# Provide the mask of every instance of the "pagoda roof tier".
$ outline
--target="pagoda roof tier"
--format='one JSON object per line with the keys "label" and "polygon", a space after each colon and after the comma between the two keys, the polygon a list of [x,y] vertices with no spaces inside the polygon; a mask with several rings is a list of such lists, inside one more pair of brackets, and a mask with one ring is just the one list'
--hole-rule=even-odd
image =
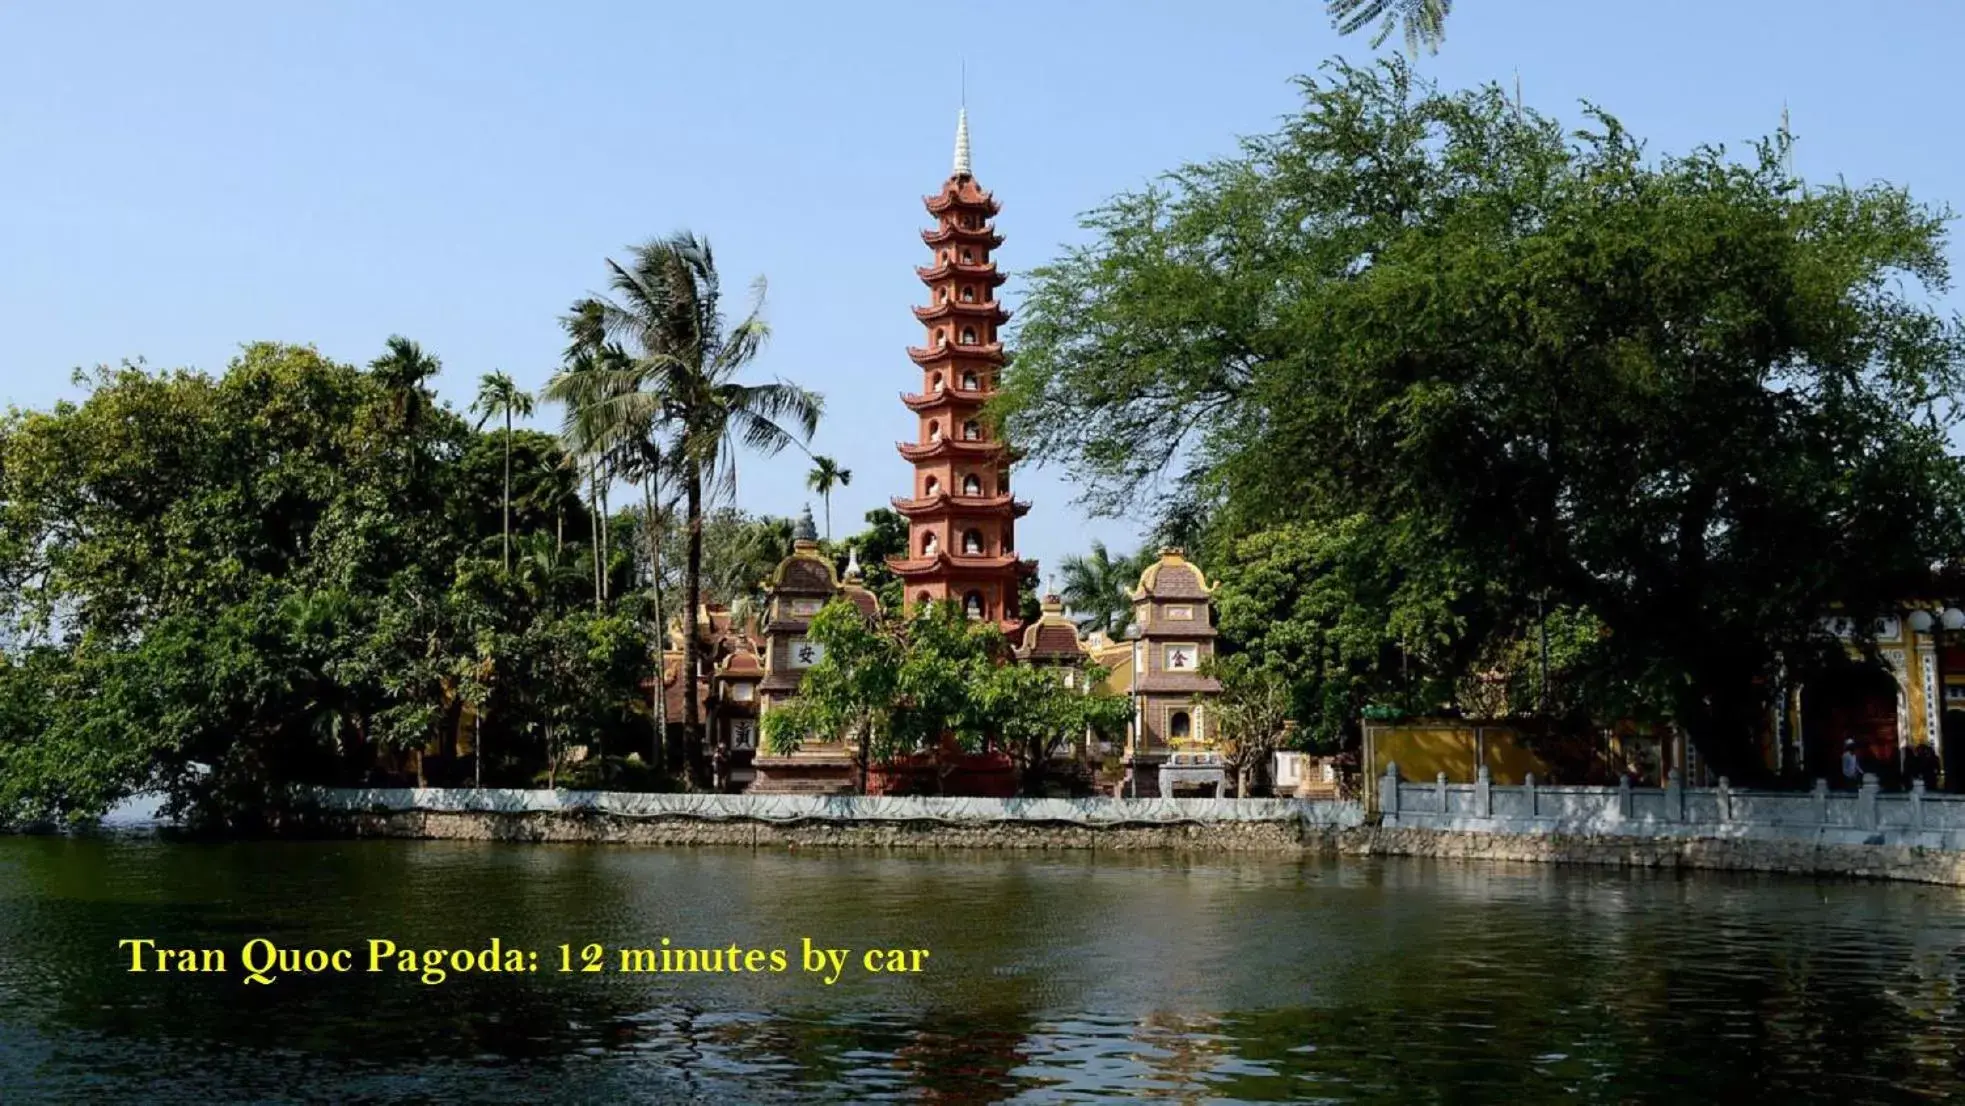
{"label": "pagoda roof tier", "polygon": [[938,215],[952,209],[973,209],[984,211],[993,216],[1000,211],[1000,206],[990,193],[982,189],[972,176],[966,173],[960,173],[947,179],[938,193],[923,197],[924,204],[929,212]]}
{"label": "pagoda roof tier", "polygon": [[983,344],[969,344],[945,343],[932,348],[908,347],[908,354],[915,363],[924,367],[958,358],[974,360],[998,367],[1004,363],[1003,344],[999,341]]}
{"label": "pagoda roof tier", "polygon": [[932,496],[917,498],[894,497],[890,501],[898,514],[910,519],[925,518],[954,513],[996,513],[1007,507],[1013,517],[1023,517],[1031,508],[1029,501],[1016,500],[1008,492],[993,496],[966,496],[939,492]]}
{"label": "pagoda roof tier", "polygon": [[916,271],[919,278],[925,282],[931,283],[955,276],[962,276],[988,282],[992,287],[999,286],[1007,281],[1007,276],[999,271],[993,262],[979,262],[941,261],[932,266],[917,266]]}
{"label": "pagoda roof tier", "polygon": [[1002,236],[994,232],[993,226],[987,224],[974,228],[963,227],[955,223],[945,223],[920,232],[924,242],[931,246],[937,246],[951,242],[979,244],[993,249],[1001,246],[1004,240]]}
{"label": "pagoda roof tier", "polygon": [[901,397],[905,406],[918,413],[924,412],[958,404],[968,406],[981,407],[993,393],[959,388],[945,388],[940,391],[929,393],[903,393]]}
{"label": "pagoda roof tier", "polygon": [[897,442],[896,446],[903,458],[910,462],[956,457],[978,460],[993,460],[999,463],[1016,459],[1015,451],[999,440],[961,440],[945,436],[935,442],[926,444]]}
{"label": "pagoda roof tier", "polygon": [[962,577],[1014,570],[1019,576],[1034,577],[1037,573],[1037,562],[1021,559],[1014,553],[994,555],[961,555],[942,550],[932,557],[890,556],[886,562],[890,570],[904,579],[939,576]]}
{"label": "pagoda roof tier", "polygon": [[932,322],[953,316],[966,317],[993,322],[998,325],[1008,321],[1011,313],[997,301],[967,302],[951,299],[929,306],[916,306],[912,310],[919,321]]}

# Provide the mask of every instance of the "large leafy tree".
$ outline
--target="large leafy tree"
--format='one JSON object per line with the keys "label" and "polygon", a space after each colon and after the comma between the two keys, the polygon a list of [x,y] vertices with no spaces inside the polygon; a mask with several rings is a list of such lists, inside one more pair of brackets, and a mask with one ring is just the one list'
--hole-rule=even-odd
{"label": "large leafy tree", "polygon": [[685,639],[684,754],[692,777],[699,777],[704,762],[700,704],[693,675],[701,666],[698,636],[705,504],[710,495],[735,492],[737,443],[768,455],[812,436],[822,405],[817,394],[783,381],[749,385],[737,379],[761,350],[770,330],[762,317],[763,284],[757,283],[749,311],[733,323],[723,313],[720,279],[708,242],[684,232],[633,248],[626,263],[609,261],[611,295],[587,300],[576,312],[588,336],[605,335],[610,353],[590,369],[557,376],[551,393],[568,406],[572,420],[589,425],[592,437],[634,439],[652,445],[664,435],[669,445],[660,454],[680,482],[688,537],[683,618]]}
{"label": "large leafy tree", "polygon": [[1083,670],[1088,679],[1068,687],[1057,670],[1008,663],[1007,642],[993,625],[971,622],[951,603],[927,604],[910,613],[870,618],[844,601],[831,604],[813,619],[808,634],[825,649],[819,662],[806,670],[796,699],[765,714],[764,741],[775,753],[789,753],[809,739],[837,737],[855,744],[861,770],[918,752],[937,755],[950,748],[972,752],[993,746],[1009,753],[1022,769],[1025,789],[1035,791],[1050,757],[1067,742],[1092,730],[1108,734],[1122,730],[1131,710],[1127,699],[1081,691],[1101,674],[1095,669]]}
{"label": "large leafy tree", "polygon": [[[241,823],[275,812],[290,782],[360,782],[390,768],[390,752],[433,747],[444,763],[467,701],[482,707],[484,745],[501,751],[485,778],[514,781],[550,740],[596,743],[625,723],[636,674],[601,662],[543,664],[559,641],[645,648],[640,634],[622,635],[616,615],[579,612],[582,583],[554,567],[564,551],[553,520],[578,506],[565,486],[512,515],[513,571],[486,554],[502,536],[503,494],[496,437],[479,434],[427,390],[437,362],[405,339],[394,339],[367,371],[333,362],[308,347],[251,345],[220,375],[125,366],[84,375],[82,400],[0,417],[0,593],[19,632],[0,658],[0,822],[89,818],[134,789],[160,787],[183,812]],[[554,461],[550,440],[515,433],[514,455]]]}
{"label": "large leafy tree", "polygon": [[1350,536],[1327,547],[1357,622],[1396,626],[1402,675],[1453,679],[1491,640],[1535,634],[1550,610],[1567,609],[1603,627],[1590,660],[1600,713],[1648,712],[1684,726],[1714,769],[1746,778],[1775,668],[1825,663],[1840,650],[1820,627],[1829,611],[1875,612],[1921,586],[1930,565],[1965,548],[1959,467],[1946,448],[1965,362],[1965,332],[1932,304],[1948,284],[1943,216],[1890,185],[1801,187],[1784,169],[1784,134],[1731,158],[1717,147],[1654,158],[1606,114],[1577,134],[1491,88],[1440,94],[1395,60],[1304,81],[1305,110],[1234,157],[1188,168],[1159,186],[1118,197],[1086,219],[1094,239],[1035,274],[1003,403],[1013,434],[1038,456],[1072,464],[1097,508],[1122,509],[1158,475],[1172,477],[1173,510],[1204,518],[1211,554],[1270,529]]}

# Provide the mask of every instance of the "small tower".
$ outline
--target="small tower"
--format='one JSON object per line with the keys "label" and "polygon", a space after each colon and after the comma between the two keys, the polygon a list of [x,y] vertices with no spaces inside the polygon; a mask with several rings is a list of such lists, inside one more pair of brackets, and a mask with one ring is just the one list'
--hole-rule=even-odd
{"label": "small tower", "polygon": [[1017,556],[1014,523],[1029,507],[1011,498],[1008,472],[1015,455],[990,429],[981,409],[997,389],[1004,359],[999,330],[1009,317],[994,293],[1004,280],[990,254],[1003,243],[991,220],[1000,208],[972,176],[966,109],[959,114],[953,171],[938,193],[924,200],[937,225],[921,235],[933,253],[931,264],[916,270],[929,292],[929,304],[913,311],[926,330],[925,344],[907,351],[922,373],[922,391],[901,397],[917,420],[917,439],[897,446],[914,470],[910,495],[893,499],[894,509],[909,521],[909,551],[888,561],[902,583],[906,610],[933,601],[954,600],[974,619],[994,621],[1013,636],[1020,627],[1018,584],[1036,573],[1036,565]]}
{"label": "small tower", "polygon": [[1218,796],[1224,779],[1219,756],[1213,752],[1213,733],[1206,708],[1221,689],[1217,679],[1200,674],[1200,667],[1213,656],[1216,635],[1211,598],[1214,588],[1180,548],[1167,548],[1144,570],[1132,595],[1135,623],[1128,635],[1132,644],[1132,689],[1136,710],[1125,759],[1129,794],[1169,794],[1173,786],[1212,786]]}
{"label": "small tower", "polygon": [[[781,562],[764,585],[767,592],[762,680],[757,683],[760,719],[797,695],[804,672],[822,659],[822,646],[806,638],[812,619],[842,590],[830,559],[820,552],[809,504],[794,528],[793,553]],[[853,756],[834,735],[815,735],[789,756],[774,756],[760,749],[751,762],[755,778],[749,790],[761,793],[841,793],[851,791],[856,783]]]}

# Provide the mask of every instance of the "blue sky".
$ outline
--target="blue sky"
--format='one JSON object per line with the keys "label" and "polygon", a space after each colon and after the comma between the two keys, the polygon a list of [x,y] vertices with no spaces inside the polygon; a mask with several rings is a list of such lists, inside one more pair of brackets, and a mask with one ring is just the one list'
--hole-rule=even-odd
{"label": "blue sky", "polygon": [[[1077,214],[1182,162],[1231,151],[1236,135],[1265,131],[1297,101],[1288,79],[1333,55],[1367,56],[1367,38],[1338,39],[1316,0],[1000,0],[990,3],[713,4],[449,2],[0,4],[0,403],[42,407],[68,394],[71,368],[132,357],[217,371],[249,339],[310,342],[335,359],[366,363],[393,332],[411,335],[445,362],[438,390],[462,407],[481,372],[504,368],[529,388],[545,382],[563,344],[555,318],[574,297],[601,285],[603,258],[630,243],[687,226],[711,238],[730,286],[767,275],[775,339],[757,368],[824,391],[831,412],[814,445],[855,473],[832,507],[841,532],[907,483],[893,444],[912,424],[896,395],[920,380],[903,349],[918,338],[921,199],[946,175],[964,59],[978,178],[1003,201],[1001,262],[1013,272],[1040,264],[1078,236]],[[1957,44],[1965,41],[1965,3],[1880,2],[1871,16],[1825,0],[1461,0],[1441,53],[1419,64],[1449,88],[1519,77],[1528,103],[1572,120],[1584,98],[1609,109],[1659,152],[1771,132],[1789,106],[1804,176],[1902,182],[1923,200],[1965,207]],[[1023,474],[1018,490],[1037,503],[1019,537],[1046,570],[1096,536],[1128,549],[1138,540],[1129,521],[1083,519],[1064,473]],[[802,455],[743,462],[741,504],[757,512],[794,513],[807,499]]]}

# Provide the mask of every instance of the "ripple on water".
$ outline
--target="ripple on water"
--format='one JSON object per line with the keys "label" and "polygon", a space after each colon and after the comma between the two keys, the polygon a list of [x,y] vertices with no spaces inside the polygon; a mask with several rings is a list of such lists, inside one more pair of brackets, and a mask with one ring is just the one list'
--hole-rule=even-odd
{"label": "ripple on water", "polygon": [[[1452,1092],[1458,1102],[1933,1101],[1949,1096],[1965,1067],[1959,987],[1965,899],[1945,889],[1417,861],[1350,863],[1186,858],[638,850],[388,842],[195,846],[148,840],[0,839],[0,1085],[59,1101],[692,1101],[1414,1101]],[[477,945],[493,933],[552,962],[560,944],[796,946],[798,936],[849,947],[878,944],[934,949],[925,975],[822,985],[802,977],[645,977],[578,974],[456,979],[433,989],[386,976],[243,990],[235,980],[127,975],[115,968],[115,940],[136,933],[177,945],[232,944],[263,934],[291,944],[352,945],[373,934],[438,946]]]}

